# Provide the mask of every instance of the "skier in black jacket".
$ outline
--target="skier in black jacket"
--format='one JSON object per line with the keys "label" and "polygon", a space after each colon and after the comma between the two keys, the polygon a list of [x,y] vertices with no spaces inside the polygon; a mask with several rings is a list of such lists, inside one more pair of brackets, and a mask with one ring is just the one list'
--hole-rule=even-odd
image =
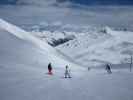
{"label": "skier in black jacket", "polygon": [[106,67],[107,73],[111,74],[112,73],[111,68],[109,64],[107,64]]}

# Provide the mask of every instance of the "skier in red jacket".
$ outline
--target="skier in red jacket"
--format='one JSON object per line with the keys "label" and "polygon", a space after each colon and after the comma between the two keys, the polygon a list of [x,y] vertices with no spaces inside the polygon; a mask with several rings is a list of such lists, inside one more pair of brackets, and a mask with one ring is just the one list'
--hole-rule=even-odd
{"label": "skier in red jacket", "polygon": [[52,66],[50,62],[48,65],[48,74],[50,75],[54,74],[52,72]]}

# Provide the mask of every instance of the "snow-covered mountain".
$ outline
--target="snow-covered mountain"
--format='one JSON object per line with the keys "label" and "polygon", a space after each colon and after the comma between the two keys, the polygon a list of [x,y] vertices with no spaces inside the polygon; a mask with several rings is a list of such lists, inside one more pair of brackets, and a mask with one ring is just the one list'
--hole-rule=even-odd
{"label": "snow-covered mountain", "polygon": [[[129,31],[123,30],[115,30],[108,27],[99,28],[89,27],[76,27],[68,25],[68,26],[63,27],[63,25],[56,27],[55,31],[45,31],[38,29],[40,28],[34,29],[39,31],[33,31],[32,33],[39,38],[55,46],[56,46],[56,48],[64,54],[68,56],[72,59],[84,66],[89,67],[93,67],[98,65],[104,65],[107,63],[115,64],[128,63],[126,60],[129,59],[132,54],[133,50],[132,51],[133,46],[133,42],[132,37],[133,39],[133,33]],[[72,37],[70,40],[63,42],[59,40],[67,39],[69,36]],[[46,30],[46,26],[45,29],[43,30]]]}
{"label": "snow-covered mountain", "polygon": [[[27,59],[21,59],[27,62],[30,60],[31,61],[28,63],[36,62],[40,64],[43,64],[47,62],[47,65],[50,61],[51,62],[57,66],[60,67],[64,65],[70,65],[74,66],[74,64],[70,63],[70,61],[67,61],[65,55],[64,57],[59,53],[54,48],[49,45],[44,41],[40,40],[30,33],[23,30],[18,27],[7,22],[1,19],[0,20],[1,37],[1,38],[5,38],[5,40],[2,39],[1,41],[1,45],[4,46],[3,48],[1,47],[3,54],[1,55],[5,56],[6,55],[8,56],[3,58],[10,58],[10,52],[16,56],[16,55],[18,56],[23,55],[20,58],[24,56],[24,58],[27,57]],[[35,50],[35,53],[31,51],[29,50]],[[6,37],[9,38],[9,42],[6,38]],[[13,45],[17,47],[13,47],[10,45]],[[14,39],[10,38],[13,37]],[[75,65],[76,66],[78,67],[78,65]],[[9,49],[8,47],[9,44]],[[36,56],[36,55],[37,55],[37,59]],[[10,41],[11,39],[11,43]],[[7,55],[8,53],[9,55]],[[27,60],[28,58],[29,60]],[[14,43],[16,44],[13,44]],[[6,51],[3,51],[4,50]],[[30,56],[30,59],[29,58]],[[19,58],[18,59],[19,61]]]}
{"label": "snow-covered mountain", "polygon": [[[70,2],[58,4],[55,0],[7,0],[11,2],[11,3],[0,4],[0,9],[0,31],[0,100],[89,100],[132,100],[133,96],[133,90],[132,86],[133,82],[133,74],[129,70],[130,65],[125,63],[129,62],[133,51],[133,31],[133,6],[89,6],[74,5],[76,3],[70,4]],[[69,65],[71,72],[72,79],[64,79],[65,65]],[[105,63],[112,63],[112,74],[108,75],[105,69]],[[47,75],[47,66],[50,61],[53,67],[53,75],[51,76]],[[88,72],[88,67],[92,68]],[[6,0],[0,0],[3,1],[8,1]]]}
{"label": "snow-covered mountain", "polygon": [[93,66],[101,64],[111,63],[113,64],[124,63],[128,63],[124,61],[126,60],[124,59],[129,59],[133,52],[132,47],[133,49],[133,42],[132,37],[133,39],[133,33],[131,32],[125,31],[114,31],[107,27],[106,27],[103,32],[94,32],[88,33],[90,32],[75,34],[75,38],[76,37],[74,40],[70,41],[65,44],[58,46],[57,48],[68,55],[70,54],[70,56],[78,62],[79,62],[86,66]]}
{"label": "snow-covered mountain", "polygon": [[[68,60],[61,54],[56,50],[45,42],[36,37],[32,33],[24,31],[20,28],[1,19],[0,20],[0,100],[57,100],[89,100],[87,99],[96,100],[132,100],[133,96],[132,94],[133,88],[132,89],[133,79],[133,74],[127,69],[112,70],[113,73],[109,75],[105,73],[105,70],[91,70],[89,71],[81,66],[74,64]],[[64,79],[65,65],[68,64],[70,65],[72,78],[70,79]],[[51,77],[47,73],[47,64],[52,61],[53,69],[53,74]],[[112,36],[117,37],[118,33],[113,32]],[[128,38],[124,35],[125,40],[126,38],[132,39],[128,36],[132,33],[127,33]],[[122,38],[124,33],[122,33],[121,37],[120,41],[123,41],[124,39]],[[116,44],[120,42],[116,41]],[[100,44],[99,47],[103,45]]]}

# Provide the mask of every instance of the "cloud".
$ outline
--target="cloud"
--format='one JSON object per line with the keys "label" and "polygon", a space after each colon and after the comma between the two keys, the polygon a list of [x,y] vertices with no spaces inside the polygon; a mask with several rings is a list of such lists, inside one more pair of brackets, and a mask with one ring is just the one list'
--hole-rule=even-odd
{"label": "cloud", "polygon": [[56,0],[56,1],[61,3],[62,2],[66,2],[67,1],[78,4],[85,5],[133,5],[133,0]]}
{"label": "cloud", "polygon": [[48,4],[52,2],[52,3],[56,1],[54,0],[0,0],[0,4],[3,5],[8,5],[6,4],[15,5],[20,4],[18,5],[25,4],[39,4],[43,5]]}
{"label": "cloud", "polygon": [[54,2],[59,3],[70,2],[74,4],[89,5],[133,5],[133,0],[0,0],[0,4],[45,4],[49,2]]}
{"label": "cloud", "polygon": [[19,0],[0,0],[0,4],[17,4],[15,3]]}

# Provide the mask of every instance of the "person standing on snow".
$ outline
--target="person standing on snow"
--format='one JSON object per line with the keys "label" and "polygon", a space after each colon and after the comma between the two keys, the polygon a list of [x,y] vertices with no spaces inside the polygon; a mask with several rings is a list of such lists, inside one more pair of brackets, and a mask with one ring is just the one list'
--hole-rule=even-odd
{"label": "person standing on snow", "polygon": [[52,71],[52,66],[50,62],[48,65],[48,74],[52,75],[53,74]]}
{"label": "person standing on snow", "polygon": [[112,73],[111,68],[109,64],[107,64],[106,67],[107,73],[111,74]]}
{"label": "person standing on snow", "polygon": [[70,74],[70,70],[68,66],[69,65],[66,65],[65,74],[65,78],[71,78]]}

